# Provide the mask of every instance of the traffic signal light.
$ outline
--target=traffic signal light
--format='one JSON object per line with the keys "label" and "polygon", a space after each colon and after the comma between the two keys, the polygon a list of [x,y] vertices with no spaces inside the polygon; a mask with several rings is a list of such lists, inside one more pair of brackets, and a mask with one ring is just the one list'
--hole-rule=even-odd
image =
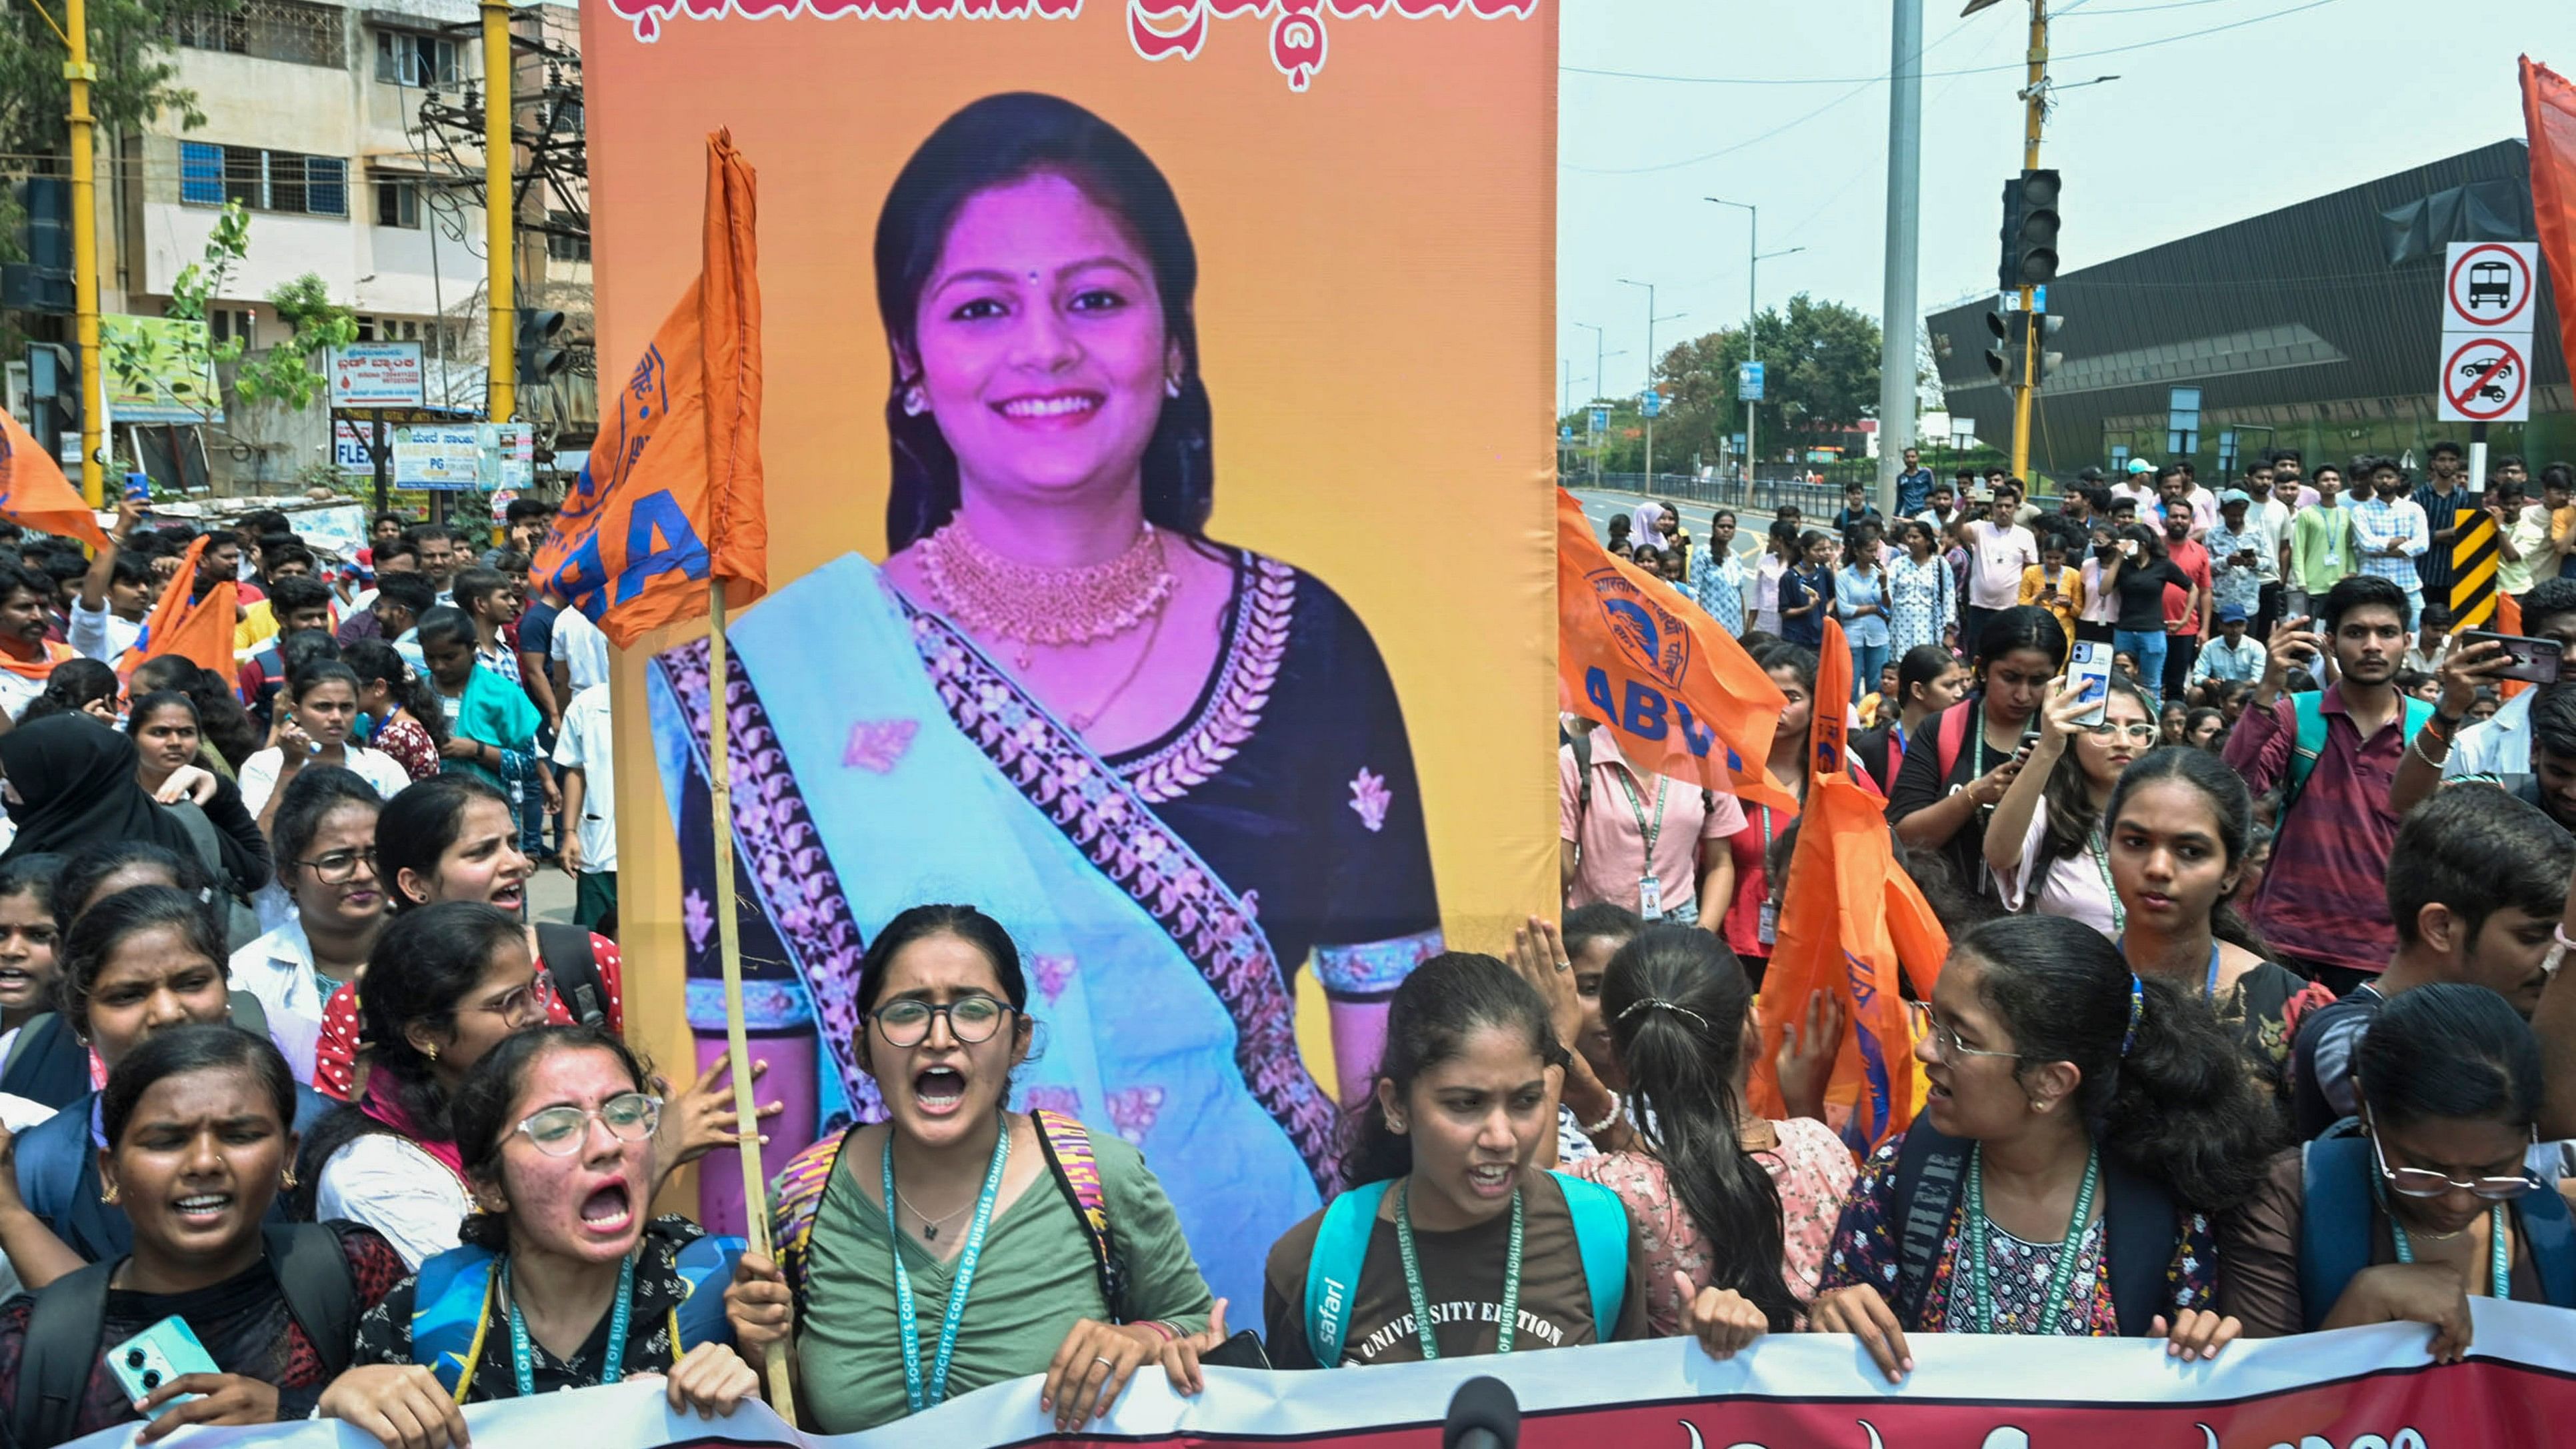
{"label": "traffic signal light", "polygon": [[2032,169],[2005,183],[1998,284],[2003,290],[2014,291],[2026,286],[2044,285],[2054,279],[2058,269],[2059,196],[2061,175],[2053,169]]}
{"label": "traffic signal light", "polygon": [[519,308],[517,314],[515,375],[521,385],[534,385],[548,382],[571,366],[572,358],[568,350],[556,347],[553,340],[566,324],[566,314],[558,310]]}
{"label": "traffic signal light", "polygon": [[2008,388],[2021,386],[2024,380],[2026,347],[2021,322],[2022,314],[2017,311],[2007,311],[1999,306],[1989,310],[1985,318],[1987,328],[1996,341],[1986,349],[1987,366],[1998,382]]}
{"label": "traffic signal light", "polygon": [[27,354],[29,393],[33,414],[31,431],[48,451],[58,454],[62,435],[77,435],[81,428],[83,392],[79,369],[80,351],[71,345],[51,342],[29,342]]}
{"label": "traffic signal light", "polygon": [[2049,341],[2064,325],[2065,317],[2050,313],[2039,313],[2032,316],[2033,331],[2030,340],[2033,351],[2031,381],[2035,387],[2064,364],[2064,353],[2049,350]]}
{"label": "traffic signal light", "polygon": [[68,314],[75,312],[71,230],[70,186],[67,177],[31,177],[24,182],[19,195],[26,214],[26,262],[0,265],[0,306],[39,313]]}

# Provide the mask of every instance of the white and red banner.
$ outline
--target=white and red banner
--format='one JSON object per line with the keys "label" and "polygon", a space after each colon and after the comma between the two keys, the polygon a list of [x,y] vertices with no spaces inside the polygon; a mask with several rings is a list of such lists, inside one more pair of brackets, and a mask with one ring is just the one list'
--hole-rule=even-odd
{"label": "white and red banner", "polygon": [[[2212,1363],[2171,1361],[2158,1341],[1920,1335],[1909,1340],[1918,1366],[1903,1386],[1886,1385],[1848,1337],[1780,1334],[1726,1364],[1677,1339],[1329,1372],[1285,1373],[1209,1370],[1205,1395],[1175,1398],[1158,1375],[1138,1377],[1112,1415],[1067,1444],[1282,1446],[1329,1449],[1431,1449],[1454,1388],[1480,1374],[1504,1378],[1520,1397],[1524,1449],[2319,1449],[2519,1449],[2565,1442],[2576,1422],[2576,1314],[2524,1305],[2478,1302],[2472,1358],[2458,1366],[2432,1367],[2424,1328],[2402,1324],[2230,1346]],[[992,1386],[921,1416],[850,1436],[800,1435],[758,1404],[717,1422],[670,1415],[656,1380],[468,1409],[474,1449],[700,1449],[726,1443],[817,1449],[985,1449],[1048,1440],[1052,1422],[1037,1410],[1038,1378]],[[372,1449],[373,1441],[333,1422],[181,1432],[186,1449]],[[131,1428],[82,1440],[79,1449],[115,1449]]]}

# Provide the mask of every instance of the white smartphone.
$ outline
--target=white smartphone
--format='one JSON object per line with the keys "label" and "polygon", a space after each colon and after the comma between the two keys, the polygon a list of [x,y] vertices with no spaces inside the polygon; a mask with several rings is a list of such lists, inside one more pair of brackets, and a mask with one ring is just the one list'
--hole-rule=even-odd
{"label": "white smartphone", "polygon": [[2108,682],[2112,667],[2113,646],[2106,642],[2080,640],[2075,643],[2068,678],[2077,691],[2077,699],[2090,705],[2090,709],[2076,721],[2087,726],[2098,725],[2106,718]]}

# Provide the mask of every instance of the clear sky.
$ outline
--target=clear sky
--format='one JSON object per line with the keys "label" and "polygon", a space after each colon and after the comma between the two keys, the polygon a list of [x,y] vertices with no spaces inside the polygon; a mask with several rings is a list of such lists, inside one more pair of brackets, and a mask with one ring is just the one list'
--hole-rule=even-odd
{"label": "clear sky", "polygon": [[[1595,322],[1608,329],[1604,392],[1631,395],[1643,386],[1647,292],[1616,279],[1656,283],[1656,312],[1689,314],[1656,327],[1656,346],[1739,322],[1746,307],[1746,212],[1704,202],[1709,194],[1760,206],[1762,251],[1806,248],[1760,266],[1760,302],[1770,308],[1801,290],[1879,315],[1882,300],[1891,0],[1564,0],[1561,23],[1557,375],[1570,359],[1575,400],[1591,391]],[[2576,0],[2073,0],[2051,24],[2051,78],[2061,87],[2115,73],[2112,83],[2064,91],[2045,138],[2042,163],[2064,172],[2062,265],[2070,270],[2523,132],[2514,59],[2522,53],[2576,75]],[[1994,289],[2001,183],[2020,166],[2026,0],[2007,0],[1962,21],[1957,0],[1925,0],[1920,298],[1924,313]],[[1697,84],[1580,73],[1584,70],[1827,83]]]}

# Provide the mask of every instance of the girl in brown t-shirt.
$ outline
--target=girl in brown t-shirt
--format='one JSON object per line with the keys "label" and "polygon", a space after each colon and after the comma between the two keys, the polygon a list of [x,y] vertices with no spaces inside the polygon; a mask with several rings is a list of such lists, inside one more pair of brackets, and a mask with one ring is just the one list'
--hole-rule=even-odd
{"label": "girl in brown t-shirt", "polygon": [[[1452,952],[1419,966],[1393,996],[1374,1099],[1355,1121],[1354,1190],[1284,1234],[1268,1255],[1265,1299],[1268,1355],[1277,1368],[1301,1368],[1410,1361],[1645,1337],[1646,1307],[1624,1210],[1607,1190],[1532,1167],[1541,1142],[1554,1132],[1565,1057],[1538,992],[1493,956]],[[1364,1250],[1317,1265],[1318,1244],[1357,1238],[1365,1231]]]}

